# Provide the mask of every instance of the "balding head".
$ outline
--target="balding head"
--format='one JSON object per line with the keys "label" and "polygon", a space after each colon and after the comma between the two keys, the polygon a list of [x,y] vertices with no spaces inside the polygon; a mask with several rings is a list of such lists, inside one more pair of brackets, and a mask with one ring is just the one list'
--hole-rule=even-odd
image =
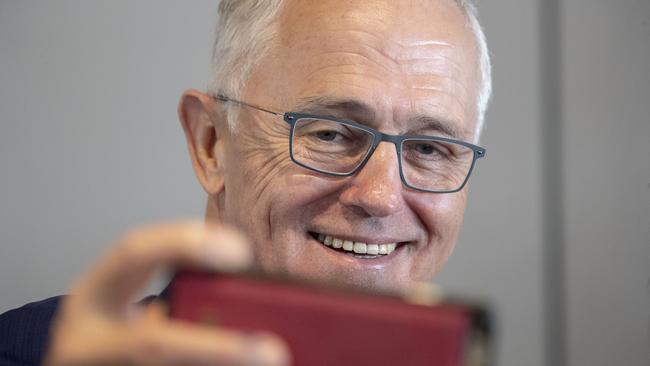
{"label": "balding head", "polygon": [[[208,89],[211,94],[227,94],[236,98],[240,97],[250,73],[274,43],[280,25],[277,17],[283,7],[292,0],[222,0],[219,7],[217,27],[213,55],[213,69]],[[478,50],[476,63],[480,78],[476,101],[476,133],[473,141],[478,142],[484,123],[485,114],[491,93],[491,72],[490,59],[485,36],[479,23],[476,7],[471,0],[453,0],[465,16],[465,24],[473,34],[475,44]],[[234,129],[237,117],[237,110],[232,108],[229,112],[229,121]],[[367,2],[363,2],[363,6],[373,7]]]}
{"label": "balding head", "polygon": [[[222,22],[214,58],[225,63],[217,68],[211,92],[224,95],[216,101],[202,93],[189,92],[181,103],[181,113],[198,177],[209,195],[208,217],[226,221],[242,229],[252,238],[257,265],[263,270],[375,289],[396,289],[431,279],[443,266],[455,246],[462,221],[467,197],[467,178],[482,149],[469,143],[478,135],[476,121],[481,119],[482,107],[477,104],[483,90],[482,51],[466,9],[453,0],[388,0],[358,1],[322,0],[286,0],[280,2],[244,1],[221,3]],[[236,133],[232,127],[232,110],[238,111]]]}

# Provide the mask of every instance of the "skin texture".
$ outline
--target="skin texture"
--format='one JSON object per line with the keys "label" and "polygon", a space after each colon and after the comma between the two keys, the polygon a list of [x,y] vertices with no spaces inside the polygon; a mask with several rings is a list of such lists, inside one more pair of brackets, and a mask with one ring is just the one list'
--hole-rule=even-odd
{"label": "skin texture", "polygon": [[[208,194],[207,225],[200,223],[174,223],[137,229],[127,235],[74,284],[55,321],[45,363],[49,366],[79,365],[287,365],[291,359],[284,342],[269,334],[243,334],[232,330],[183,324],[166,318],[160,304],[136,308],[131,302],[154,270],[177,266],[217,269],[249,268],[253,263],[266,270],[334,282],[340,282],[371,289],[401,289],[434,276],[448,258],[456,242],[466,202],[466,190],[451,194],[418,193],[404,187],[399,178],[395,146],[382,142],[364,168],[352,177],[331,177],[306,170],[290,162],[288,150],[288,125],[276,116],[242,108],[236,134],[229,130],[223,104],[198,91],[186,91],[180,102],[179,113],[197,177]],[[250,76],[242,100],[280,111],[307,111],[349,118],[391,134],[444,134],[423,121],[436,120],[456,137],[469,141],[474,134],[475,108],[478,80],[475,43],[460,11],[452,0],[401,1],[385,0],[357,2],[327,0],[315,1],[288,0],[280,15],[279,40]],[[335,252],[310,238],[308,230],[369,243],[407,242],[393,253],[381,259],[359,259]],[[324,108],[322,103],[305,107],[304,100],[344,100],[343,108]],[[231,224],[250,238],[249,242],[222,224]]]}
{"label": "skin texture", "polygon": [[[365,167],[353,177],[330,177],[301,168],[290,161],[288,141],[289,127],[281,118],[247,108],[241,109],[235,134],[227,128],[223,104],[195,91],[189,91],[181,103],[181,113],[197,174],[209,195],[208,218],[233,224],[249,236],[253,242],[256,263],[266,271],[298,275],[331,282],[340,282],[370,289],[401,290],[418,281],[429,280],[438,272],[453,250],[462,221],[466,200],[466,190],[451,194],[422,193],[405,188],[400,181],[394,144],[381,143]],[[377,1],[370,7],[366,3],[331,1],[291,1],[281,10],[278,43],[259,63],[248,81],[242,100],[278,111],[305,111],[353,119],[386,133],[444,135],[439,129],[420,123],[426,118],[438,120],[460,139],[473,141],[476,114],[475,103],[479,80],[475,42],[461,11],[452,1]],[[388,257],[378,260],[353,258],[327,248],[312,239],[308,232],[316,232],[369,243],[408,242]],[[342,108],[333,109],[322,105],[323,98],[360,102],[370,109],[361,111],[349,103]],[[319,100],[301,109],[305,100]]]}

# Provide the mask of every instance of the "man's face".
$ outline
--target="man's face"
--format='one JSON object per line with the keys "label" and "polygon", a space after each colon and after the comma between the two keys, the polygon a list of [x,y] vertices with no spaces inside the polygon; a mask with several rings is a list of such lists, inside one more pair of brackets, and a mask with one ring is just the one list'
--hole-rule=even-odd
{"label": "man's face", "polygon": [[[219,199],[222,215],[245,231],[254,242],[257,262],[265,270],[354,285],[371,289],[398,289],[417,281],[430,280],[446,261],[456,242],[466,203],[466,190],[449,194],[423,193],[406,188],[400,180],[395,145],[382,142],[362,170],[350,177],[332,177],[307,170],[291,162],[289,155],[289,125],[280,118],[248,108],[241,108],[236,133],[224,136],[222,166],[225,172],[225,187]],[[351,2],[350,1],[288,1],[280,16],[281,26],[277,45],[261,60],[249,79],[241,100],[279,111],[307,112],[355,120],[385,133],[396,134],[442,135],[441,131],[425,121],[432,118],[459,132],[456,137],[470,142],[474,134],[478,80],[476,47],[461,10],[453,2],[444,0]],[[370,258],[332,249],[317,240],[318,234],[369,244],[396,244],[395,252]]]}

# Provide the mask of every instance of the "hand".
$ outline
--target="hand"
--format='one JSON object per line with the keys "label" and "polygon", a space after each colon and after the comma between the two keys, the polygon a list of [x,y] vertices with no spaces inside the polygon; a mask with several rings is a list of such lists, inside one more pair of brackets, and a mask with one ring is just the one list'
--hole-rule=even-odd
{"label": "hand", "polygon": [[164,266],[179,266],[208,269],[235,270],[249,267],[252,261],[251,246],[242,236],[230,229],[193,222],[143,228],[130,233],[86,274],[79,279],[72,292],[62,304],[52,329],[52,340],[45,359],[46,366],[94,365],[288,365],[288,351],[283,342],[270,334],[245,334],[232,330],[182,323],[166,318],[163,305],[155,302],[145,307],[134,305],[133,298],[147,282],[154,271]]}

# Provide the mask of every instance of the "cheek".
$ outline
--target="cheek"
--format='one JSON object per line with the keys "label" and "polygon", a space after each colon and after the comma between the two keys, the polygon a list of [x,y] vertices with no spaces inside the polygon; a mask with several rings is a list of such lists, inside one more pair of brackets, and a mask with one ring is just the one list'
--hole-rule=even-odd
{"label": "cheek", "polygon": [[411,268],[411,277],[418,280],[429,279],[438,273],[451,254],[455,246],[463,219],[466,202],[466,192],[462,191],[454,194],[433,194],[429,197],[416,197],[410,203],[412,208],[421,221],[427,232],[428,238],[426,244],[419,248],[417,255]]}
{"label": "cheek", "polygon": [[226,205],[224,215],[225,220],[241,229],[253,243],[256,262],[264,268],[279,264],[276,254],[277,250],[274,246],[272,217],[275,210],[282,208],[277,204],[288,201],[289,190],[283,180],[282,172],[290,168],[283,158],[283,154],[271,149],[261,149],[247,154],[234,155],[244,158],[238,160],[237,169],[232,169],[227,176],[225,189]]}
{"label": "cheek", "polygon": [[311,172],[299,167],[294,164],[279,178],[277,184],[269,195],[270,211],[270,221],[275,231],[275,235],[282,233],[285,229],[299,226],[303,228],[325,209],[330,199],[340,188],[340,182],[341,178],[327,177]]}
{"label": "cheek", "polygon": [[305,245],[309,225],[312,220],[321,210],[326,197],[337,190],[337,183],[302,171],[300,167],[294,165],[282,170],[258,193],[259,197],[257,201],[251,203],[247,209],[239,211],[240,217],[245,223],[245,229],[255,245],[256,263],[265,271],[280,273],[303,273],[318,264],[315,257],[309,255],[310,248]]}
{"label": "cheek", "polygon": [[283,242],[292,241],[291,233],[298,233],[302,235],[304,230],[296,230],[299,225],[308,222],[317,212],[319,199],[330,195],[338,189],[340,179],[327,177],[312,172],[298,166],[291,161],[288,150],[288,141],[277,139],[281,141],[268,140],[255,148],[247,148],[248,144],[245,139],[238,149],[229,155],[236,158],[231,159],[226,177],[226,216],[237,225],[241,227],[258,243]]}
{"label": "cheek", "polygon": [[466,202],[466,190],[460,192],[448,194],[432,194],[427,197],[416,197],[410,202],[412,208],[422,221],[432,238],[449,235],[449,233],[458,232],[463,219]]}
{"label": "cheek", "polygon": [[255,236],[252,229],[260,228],[268,220],[263,213],[269,209],[266,202],[271,195],[272,188],[278,185],[274,181],[281,175],[282,171],[288,169],[290,163],[288,153],[288,141],[282,138],[268,138],[262,142],[257,136],[252,136],[242,131],[231,138],[225,146],[223,173],[225,178],[225,187],[224,191],[225,205],[222,217],[227,221],[239,226],[251,236]]}

